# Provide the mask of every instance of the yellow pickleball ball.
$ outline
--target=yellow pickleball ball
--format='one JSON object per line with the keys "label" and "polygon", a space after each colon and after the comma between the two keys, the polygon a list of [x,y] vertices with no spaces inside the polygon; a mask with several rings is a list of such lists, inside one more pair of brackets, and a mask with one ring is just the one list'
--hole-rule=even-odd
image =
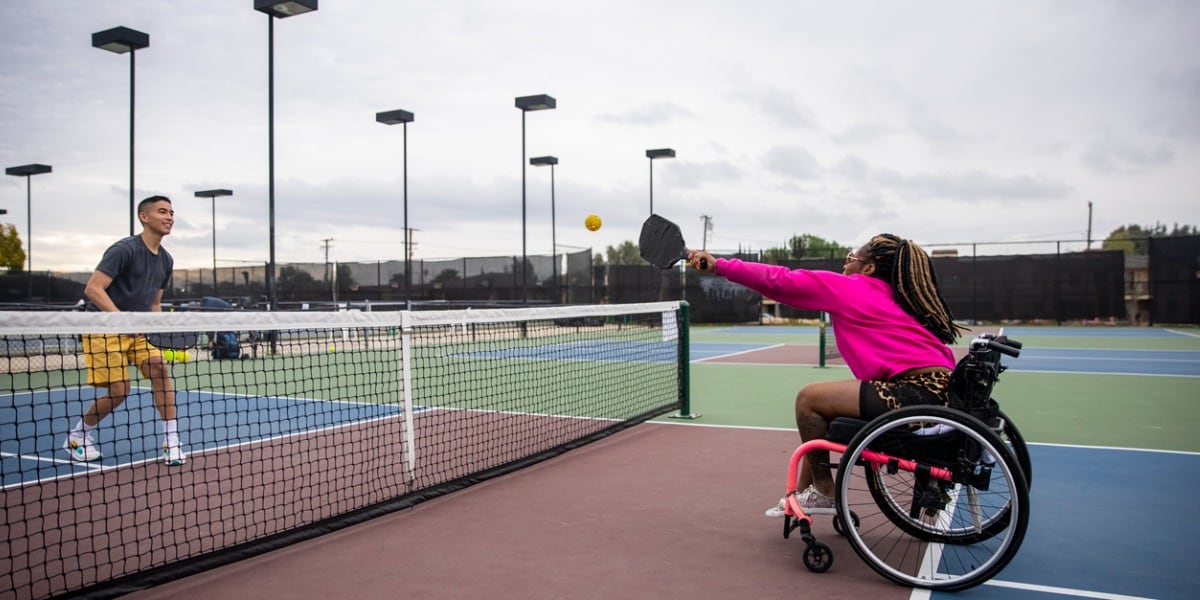
{"label": "yellow pickleball ball", "polygon": [[585,224],[586,228],[590,231],[596,231],[601,228],[602,223],[601,219],[598,215],[594,214],[589,214],[585,219]]}
{"label": "yellow pickleball ball", "polygon": [[162,350],[162,356],[164,361],[169,362],[173,362],[176,360],[175,351],[170,349]]}
{"label": "yellow pickleball ball", "polygon": [[188,362],[191,358],[190,353],[186,350],[181,351],[175,351],[175,360],[182,362]]}
{"label": "yellow pickleball ball", "polygon": [[329,345],[328,352],[331,353],[335,353],[336,351],[336,346],[331,345],[330,347]]}

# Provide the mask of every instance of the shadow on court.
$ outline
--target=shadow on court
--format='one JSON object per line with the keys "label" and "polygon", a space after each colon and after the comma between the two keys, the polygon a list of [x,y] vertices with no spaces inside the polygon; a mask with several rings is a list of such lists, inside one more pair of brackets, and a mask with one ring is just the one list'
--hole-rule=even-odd
{"label": "shadow on court", "polygon": [[[369,522],[127,596],[132,599],[219,598],[397,598],[589,599],[610,598],[901,599],[930,597],[889,582],[869,568],[833,530],[829,517],[818,517],[813,532],[834,550],[834,563],[829,573],[813,574],[802,565],[803,541],[782,538],[782,521],[764,518],[762,511],[784,491],[787,459],[799,440],[793,431],[692,426],[656,422],[644,424],[537,465]],[[1031,449],[1038,474],[1032,491],[1030,531],[1012,563],[991,582],[956,594],[932,593],[933,598],[1188,597],[1200,586],[1200,574],[1188,565],[1199,549],[1200,522],[1188,518],[1200,455],[1034,445]]]}
{"label": "shadow on court", "polygon": [[211,598],[448,598],[485,597],[495,599],[604,598],[870,598],[881,600],[908,598],[911,590],[891,584],[869,569],[823,517],[817,520],[814,533],[836,553],[831,572],[812,574],[802,565],[803,541],[782,538],[782,520],[765,519],[762,511],[784,491],[787,459],[799,438],[794,432],[682,426],[654,423],[642,425],[546,462],[370,522],[127,596],[132,599],[196,597]]}

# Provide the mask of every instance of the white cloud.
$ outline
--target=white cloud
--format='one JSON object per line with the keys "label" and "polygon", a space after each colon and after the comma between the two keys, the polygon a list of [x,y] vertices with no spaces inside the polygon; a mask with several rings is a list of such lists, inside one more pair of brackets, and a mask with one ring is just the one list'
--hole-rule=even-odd
{"label": "white cloud", "polygon": [[[555,223],[559,244],[601,249],[634,238],[647,209],[647,148],[674,147],[678,158],[655,164],[654,207],[699,236],[700,213],[715,219],[710,248],[764,247],[805,232],[851,245],[884,228],[927,243],[1082,232],[1086,202],[1093,202],[1098,233],[1132,222],[1200,223],[1200,112],[1200,56],[1193,51],[1200,4],[1100,2],[863,5],[775,0],[716,2],[561,1],[550,5],[472,0],[446,4],[337,0],[310,14],[275,22],[276,241],[279,262],[321,260],[323,239],[334,238],[334,260],[398,259],[402,252],[402,134],[407,133],[409,216],[419,258],[520,254],[522,175],[526,178],[526,244],[532,253],[550,250],[549,171],[521,165],[521,114],[512,104],[516,96],[546,92],[558,99],[558,109],[526,114],[526,156],[557,155]],[[14,0],[1,16],[8,33],[0,42],[0,157],[8,167],[37,161],[54,166],[54,173],[32,178],[34,269],[90,270],[107,244],[127,233],[129,58],[91,48],[90,34],[119,24],[150,33],[152,46],[136,54],[136,195],[164,193],[175,198],[179,224],[167,244],[182,267],[210,265],[212,227],[208,201],[192,197],[194,190],[222,186],[235,192],[217,203],[219,261],[262,264],[267,258],[267,19],[247,0],[165,3],[148,0]],[[0,180],[0,206],[25,237],[24,179]],[[374,112],[398,108],[415,112],[408,128],[375,124]],[[594,234],[580,226],[588,212],[602,213],[606,226]]]}

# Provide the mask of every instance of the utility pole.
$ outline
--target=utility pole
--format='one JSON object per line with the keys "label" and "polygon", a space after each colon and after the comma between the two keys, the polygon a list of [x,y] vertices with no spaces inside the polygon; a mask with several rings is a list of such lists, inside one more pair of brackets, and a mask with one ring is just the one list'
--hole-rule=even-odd
{"label": "utility pole", "polygon": [[333,238],[326,238],[321,240],[323,246],[325,257],[324,265],[325,267],[325,280],[331,283],[331,294],[333,302],[337,303],[336,276],[336,271],[333,277],[330,276],[330,268],[329,253],[332,246]]}
{"label": "utility pole", "polygon": [[1092,243],[1092,227],[1093,205],[1092,201],[1088,201],[1088,213],[1087,236],[1087,250],[1090,251]]}
{"label": "utility pole", "polygon": [[413,239],[413,233],[421,229],[413,228],[408,228],[407,243],[405,250],[406,259],[411,262],[413,258],[416,243]]}

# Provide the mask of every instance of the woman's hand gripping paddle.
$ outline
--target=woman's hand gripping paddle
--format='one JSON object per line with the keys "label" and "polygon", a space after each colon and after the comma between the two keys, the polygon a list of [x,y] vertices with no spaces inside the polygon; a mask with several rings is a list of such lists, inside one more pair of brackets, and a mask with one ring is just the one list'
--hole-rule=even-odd
{"label": "woman's hand gripping paddle", "polygon": [[[687,257],[687,249],[680,229],[676,224],[657,214],[653,214],[643,223],[639,240],[639,249],[641,257],[652,265],[665,270],[674,266],[678,261]],[[707,269],[707,260],[702,260],[700,266],[701,270]]]}

